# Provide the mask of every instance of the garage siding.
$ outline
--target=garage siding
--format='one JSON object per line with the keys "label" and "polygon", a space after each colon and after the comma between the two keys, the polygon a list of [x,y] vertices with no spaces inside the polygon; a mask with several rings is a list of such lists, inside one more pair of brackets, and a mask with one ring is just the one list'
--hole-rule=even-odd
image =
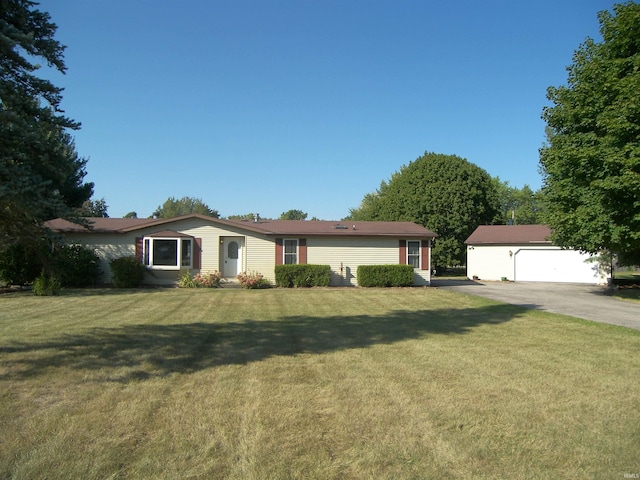
{"label": "garage siding", "polygon": [[476,276],[479,280],[498,281],[505,279],[511,281],[535,281],[544,282],[606,284],[606,275],[603,271],[598,272],[598,263],[588,262],[590,256],[573,250],[563,250],[556,246],[548,245],[533,246],[515,245],[468,245],[467,250],[467,278],[472,279]]}

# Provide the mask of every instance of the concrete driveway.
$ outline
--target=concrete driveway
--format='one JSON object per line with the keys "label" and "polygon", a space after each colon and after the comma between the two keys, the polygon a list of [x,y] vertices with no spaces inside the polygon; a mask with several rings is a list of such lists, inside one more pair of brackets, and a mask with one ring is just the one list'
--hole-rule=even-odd
{"label": "concrete driveway", "polygon": [[640,330],[640,304],[622,301],[611,296],[611,290],[606,287],[588,285],[553,283],[523,282],[490,282],[463,280],[453,280],[432,278],[432,286],[462,293],[484,297],[503,302],[524,307],[573,316],[579,318],[617,325]]}

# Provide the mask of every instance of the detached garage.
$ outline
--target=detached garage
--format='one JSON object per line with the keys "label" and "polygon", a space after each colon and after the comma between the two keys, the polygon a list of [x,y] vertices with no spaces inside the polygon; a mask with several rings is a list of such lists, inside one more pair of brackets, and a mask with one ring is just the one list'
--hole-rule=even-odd
{"label": "detached garage", "polygon": [[602,268],[596,261],[589,261],[592,256],[573,250],[564,250],[550,242],[551,231],[548,226],[542,225],[492,225],[478,227],[466,241],[467,249],[467,275],[469,279],[544,282],[603,284],[607,282],[606,268]]}

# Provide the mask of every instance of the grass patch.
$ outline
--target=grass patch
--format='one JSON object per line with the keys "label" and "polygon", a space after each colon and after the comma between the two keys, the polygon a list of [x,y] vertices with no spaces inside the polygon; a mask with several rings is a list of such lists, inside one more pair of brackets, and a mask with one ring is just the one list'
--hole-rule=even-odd
{"label": "grass patch", "polygon": [[640,443],[640,394],[638,388],[640,332],[522,308],[436,289],[211,290],[199,289],[67,291],[58,297],[38,297],[17,292],[0,296],[0,478],[227,478],[231,479],[330,478],[609,478],[639,471],[637,447]]}
{"label": "grass patch", "polygon": [[627,301],[636,302],[640,302],[640,281],[638,286],[620,286],[613,292],[613,296],[619,299]]}

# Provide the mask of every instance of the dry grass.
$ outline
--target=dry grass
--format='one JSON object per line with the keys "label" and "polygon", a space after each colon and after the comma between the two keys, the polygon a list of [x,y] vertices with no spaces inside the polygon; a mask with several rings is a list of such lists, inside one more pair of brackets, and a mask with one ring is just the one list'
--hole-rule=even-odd
{"label": "dry grass", "polygon": [[23,293],[0,296],[0,478],[167,478],[285,479],[290,478],[617,478],[640,472],[640,390],[640,332],[533,311],[436,289],[190,290],[123,291],[73,291],[59,297],[34,297]]}

